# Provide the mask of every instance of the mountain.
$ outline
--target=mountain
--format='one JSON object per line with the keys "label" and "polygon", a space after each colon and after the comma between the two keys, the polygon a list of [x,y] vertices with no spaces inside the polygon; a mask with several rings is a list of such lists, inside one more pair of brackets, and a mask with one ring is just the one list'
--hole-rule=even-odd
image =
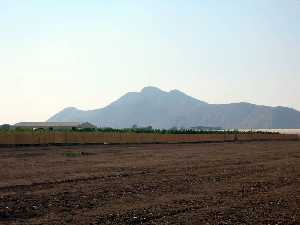
{"label": "mountain", "polygon": [[73,107],[67,108],[56,114],[47,121],[52,122],[89,122],[102,127],[124,128],[132,127],[135,123],[139,126],[146,126],[150,125],[155,128],[187,127],[186,128],[199,126],[222,127],[227,129],[232,128],[271,128],[275,129],[284,128],[300,128],[300,112],[290,108],[261,106],[248,103],[214,104],[209,104],[189,96],[178,90],[174,90],[167,92],[161,90],[155,87],[147,87],[138,92],[129,92],[116,101],[105,107],[100,109],[85,111],[77,109]]}

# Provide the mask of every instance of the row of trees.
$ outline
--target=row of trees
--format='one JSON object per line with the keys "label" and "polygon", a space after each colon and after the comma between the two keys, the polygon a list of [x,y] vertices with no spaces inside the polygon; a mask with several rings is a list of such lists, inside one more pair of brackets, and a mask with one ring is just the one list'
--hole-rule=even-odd
{"label": "row of trees", "polygon": [[10,130],[11,126],[8,124],[2,124],[4,125],[0,125],[0,131],[6,131]]}
{"label": "row of trees", "polygon": [[[252,131],[244,131],[242,132],[238,130],[199,130],[180,128],[175,127],[168,129],[155,129],[151,126],[143,127],[138,127],[137,125],[133,125],[132,128],[128,128],[118,129],[108,127],[104,128],[73,128],[72,130],[60,129],[55,129],[55,131],[86,132],[99,132],[120,133],[145,133],[166,134],[217,134],[224,133],[228,134],[247,133],[268,133],[270,132]],[[16,128],[12,131],[19,132],[29,131],[38,132],[50,132],[54,130],[35,129],[37,130],[35,130],[23,128]],[[8,131],[12,130],[10,125],[6,124],[0,126],[0,131]]]}
{"label": "row of trees", "polygon": [[140,127],[134,126],[131,128],[116,129],[114,128],[99,128],[93,129],[89,128],[83,129],[75,129],[75,131],[82,132],[100,132],[121,133],[145,133],[166,134],[221,134],[219,133],[228,134],[249,133],[269,133],[271,132],[253,131],[240,131],[236,129],[234,130],[201,130],[187,129],[181,128],[179,129],[175,127],[168,129],[153,129],[152,126],[144,127]]}

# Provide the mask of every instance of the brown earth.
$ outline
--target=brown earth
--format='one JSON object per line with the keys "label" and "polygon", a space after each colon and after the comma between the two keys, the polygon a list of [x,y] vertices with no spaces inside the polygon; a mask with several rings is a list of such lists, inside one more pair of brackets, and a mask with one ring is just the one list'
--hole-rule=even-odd
{"label": "brown earth", "polygon": [[75,146],[71,147],[52,147],[0,148],[0,225],[23,224],[60,225],[64,224],[101,225],[111,224],[120,225],[154,224],[223,225],[249,224],[258,225],[262,224],[279,225],[300,224],[300,142],[264,142],[201,144],[130,145]]}

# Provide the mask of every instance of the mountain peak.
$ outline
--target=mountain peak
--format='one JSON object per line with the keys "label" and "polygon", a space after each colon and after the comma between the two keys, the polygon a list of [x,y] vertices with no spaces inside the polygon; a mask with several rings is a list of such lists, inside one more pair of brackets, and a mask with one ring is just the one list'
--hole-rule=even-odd
{"label": "mountain peak", "polygon": [[76,111],[80,110],[75,107],[68,107],[66,108],[65,108],[61,111],[68,112],[70,112]]}
{"label": "mountain peak", "polygon": [[146,86],[148,87],[144,87],[141,91],[141,93],[163,93],[165,92],[160,89],[156,87],[152,86]]}
{"label": "mountain peak", "polygon": [[282,107],[275,108],[263,106],[252,105],[248,103],[222,104],[208,104],[190,96],[178,90],[164,91],[156,87],[151,86],[143,88],[140,92],[129,92],[113,103],[101,109],[86,111],[77,109],[73,107],[67,108],[49,119],[49,121],[56,122],[67,122],[71,121],[82,122],[90,122],[99,126],[119,128],[132,127],[133,123],[142,126],[146,126],[150,125],[156,128],[169,128],[175,126],[180,127],[211,126],[222,127],[226,129],[243,128],[300,128],[300,112]]}
{"label": "mountain peak", "polygon": [[182,95],[187,95],[181,91],[177,89],[173,89],[175,90],[171,90],[169,93],[173,94]]}

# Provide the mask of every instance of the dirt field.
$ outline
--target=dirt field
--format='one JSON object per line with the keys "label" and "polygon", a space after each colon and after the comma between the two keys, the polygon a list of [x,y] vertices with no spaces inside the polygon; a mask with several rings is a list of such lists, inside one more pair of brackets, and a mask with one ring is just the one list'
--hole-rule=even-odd
{"label": "dirt field", "polygon": [[58,225],[66,224],[99,225],[113,224],[118,225],[156,224],[221,225],[249,224],[254,225],[267,224],[271,225],[280,224],[285,225],[300,224],[300,142],[252,142],[248,143],[148,145],[114,145],[71,147],[31,147],[10,149],[6,148],[0,149],[0,225],[23,224]]}

